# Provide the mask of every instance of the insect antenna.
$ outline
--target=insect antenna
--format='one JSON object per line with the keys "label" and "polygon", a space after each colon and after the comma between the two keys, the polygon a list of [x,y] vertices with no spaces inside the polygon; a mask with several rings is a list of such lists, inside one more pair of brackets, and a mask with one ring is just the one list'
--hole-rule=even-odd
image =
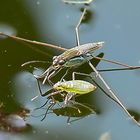
{"label": "insect antenna", "polygon": [[29,61],[22,64],[21,67],[23,67],[30,64],[39,63],[50,63],[51,65],[51,62],[47,61],[34,60],[33,61]]}

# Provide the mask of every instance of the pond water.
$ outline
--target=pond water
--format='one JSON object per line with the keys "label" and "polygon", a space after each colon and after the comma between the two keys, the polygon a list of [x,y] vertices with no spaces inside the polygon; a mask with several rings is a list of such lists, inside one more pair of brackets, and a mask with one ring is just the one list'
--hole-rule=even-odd
{"label": "pond water", "polygon": [[[40,60],[51,61],[53,56],[61,53],[60,51],[38,45],[33,45],[10,39],[1,37],[0,40],[0,78],[0,100],[1,114],[0,121],[3,128],[0,132],[0,140],[16,140],[36,140],[40,139],[45,140],[47,139],[52,140],[56,139],[61,140],[65,139],[69,140],[73,139],[90,140],[96,139],[97,140],[123,140],[140,139],[140,128],[129,119],[119,106],[98,90],[92,95],[88,95],[82,99],[87,103],[89,103],[101,112],[98,115],[92,114],[69,125],[67,123],[67,118],[50,113],[44,121],[40,121],[42,117],[34,117],[41,114],[44,110],[34,112],[33,109],[40,106],[45,102],[45,98],[40,97],[33,101],[30,100],[39,93],[36,80],[31,73],[39,73],[49,66],[49,64],[35,65],[32,67],[20,67],[24,62],[32,60]],[[66,4],[59,0],[17,0],[13,1],[9,0],[1,1],[0,8],[0,31],[10,34],[16,35],[25,38],[53,44],[69,48],[76,46],[75,27],[80,17],[81,13],[80,9],[85,7],[85,5],[76,5]],[[139,10],[140,1],[120,0],[115,1],[109,0],[97,0],[86,6],[87,8],[90,12],[88,21],[80,26],[80,43],[82,44],[90,42],[105,41],[105,44],[103,48],[97,51],[97,54],[103,52],[105,58],[120,61],[132,65],[140,65],[140,49],[139,42],[140,32],[139,28],[140,22],[140,8]],[[135,112],[139,118],[140,106],[139,98],[140,100],[140,70],[135,70],[131,71],[106,72],[102,74],[104,78],[109,84],[113,90],[125,105],[129,109]],[[1,118],[9,117],[9,114],[16,114],[23,108],[29,110],[32,115],[26,116],[27,129],[20,129],[15,131],[9,126],[3,127]],[[118,66],[101,61],[97,68],[102,69],[116,67]],[[22,123],[22,127],[25,125],[22,119],[18,117],[19,122]],[[50,87],[46,85],[42,87],[44,91]],[[31,48],[39,49],[37,51]],[[33,70],[36,67],[40,69]]]}

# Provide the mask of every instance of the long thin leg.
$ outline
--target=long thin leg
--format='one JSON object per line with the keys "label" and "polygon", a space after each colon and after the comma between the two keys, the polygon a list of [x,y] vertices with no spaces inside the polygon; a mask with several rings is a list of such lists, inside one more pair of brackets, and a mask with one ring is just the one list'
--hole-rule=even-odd
{"label": "long thin leg", "polygon": [[68,68],[60,80],[60,82],[63,81],[64,77],[69,73],[67,72],[71,69],[69,68]]}
{"label": "long thin leg", "polygon": [[64,100],[64,105],[67,105],[68,103],[75,94],[76,93],[71,92],[67,93],[67,94]]}
{"label": "long thin leg", "polygon": [[[43,84],[45,84],[46,80],[48,81],[50,85],[54,85],[53,84],[50,79],[51,77],[52,76],[53,76],[58,73],[61,69],[60,68],[56,68],[52,66],[51,66],[40,75],[35,75],[33,76],[37,79],[45,78],[44,79],[42,83]],[[51,73],[50,74],[50,72],[51,72]]]}
{"label": "long thin leg", "polygon": [[49,110],[50,109],[57,103],[55,102],[54,102],[50,104],[47,109],[45,113],[43,118],[40,120],[43,121],[45,119]]}
{"label": "long thin leg", "polygon": [[37,83],[40,95],[43,96],[43,95],[39,82],[37,78]]}
{"label": "long thin leg", "polygon": [[30,40],[19,37],[18,37],[11,35],[6,34],[2,32],[0,32],[0,35],[5,36],[6,36],[15,40],[18,40],[23,41],[28,43],[40,45],[45,46],[52,48],[57,49],[61,51],[66,51],[67,49],[54,45],[46,43],[35,41]]}
{"label": "long thin leg", "polygon": [[131,70],[140,69],[140,66],[131,68],[127,67],[121,68],[117,68],[103,69],[99,69],[96,71],[101,72],[109,72],[112,71],[110,72],[114,71],[112,72],[116,71],[120,71]]}
{"label": "long thin leg", "polygon": [[43,95],[39,82],[37,78],[36,77],[38,89],[39,90],[39,94],[38,94],[34,97],[30,100],[33,101],[41,95],[42,97]]}
{"label": "long thin leg", "polygon": [[48,98],[57,94],[61,93],[63,91],[59,90],[57,91],[56,91],[52,93],[51,92],[48,96]]}
{"label": "long thin leg", "polygon": [[[76,74],[84,75],[90,77],[95,83],[96,84],[98,85],[96,86],[99,86],[99,87],[106,95],[112,99],[118,104],[121,106],[121,107],[132,120],[140,127],[140,123],[135,120],[132,115],[128,112],[126,108],[122,103],[120,100],[114,93],[107,84],[101,76],[98,71],[97,72],[95,68],[94,68],[96,72],[96,73],[99,78],[103,83],[106,87],[107,85],[106,89],[107,88],[111,95],[111,96],[100,86],[95,82],[95,81],[92,76],[91,76],[87,74],[82,73],[78,73]],[[75,72],[73,74],[74,79],[76,77],[74,75],[77,73]],[[92,66],[94,67],[93,64]]]}
{"label": "long thin leg", "polygon": [[52,65],[44,71],[41,75],[33,75],[38,79],[44,78],[47,74],[47,77],[51,71],[55,70],[53,66]]}
{"label": "long thin leg", "polygon": [[43,94],[41,88],[41,87],[39,83],[38,78],[37,81],[37,85],[39,90],[39,94],[32,99],[32,101],[41,95],[42,97],[46,96],[54,91],[52,90],[54,89],[51,89],[47,91]]}
{"label": "long thin leg", "polygon": [[54,83],[50,80],[51,78],[52,77],[56,75],[59,71],[61,71],[62,68],[61,67],[54,69],[53,72],[49,74],[48,72],[48,75],[46,75],[42,83],[43,84],[45,84],[46,80],[49,80],[47,81],[51,84],[49,85],[54,85]]}
{"label": "long thin leg", "polygon": [[72,79],[75,80],[76,78],[75,77],[76,73],[77,75],[81,75],[86,76],[91,78],[92,80],[96,85],[98,87],[103,91],[106,95],[117,103],[119,103],[111,96],[109,95],[111,94],[109,94],[97,83],[91,75],[84,73],[77,72],[73,72],[72,75]]}
{"label": "long thin leg", "polygon": [[75,29],[76,33],[76,36],[77,46],[81,45],[80,44],[79,31],[79,27],[83,19],[86,12],[86,8],[85,8],[81,16]]}
{"label": "long thin leg", "polygon": [[114,61],[103,58],[98,57],[91,54],[91,56],[95,58],[96,59],[105,61],[111,63],[122,66],[130,68],[135,68],[139,67],[140,69],[140,66],[133,66],[129,65],[116,61]]}
{"label": "long thin leg", "polygon": [[[102,70],[98,70],[99,72],[102,71],[100,72],[109,71],[124,70],[129,70],[138,69],[136,68],[123,68],[121,69],[108,69]],[[44,94],[42,92],[38,79],[37,80],[38,87],[39,89],[39,93],[41,94],[39,94],[33,98],[30,100],[32,101],[36,99],[38,96],[39,98],[39,95],[43,96],[44,98]],[[73,80],[75,80],[75,76],[73,74]],[[95,82],[98,87],[100,86],[98,85],[97,85],[98,84],[94,81]],[[104,93],[103,89],[99,88],[103,91]],[[107,93],[106,95],[108,96]],[[86,74],[86,76],[87,76],[87,75]],[[63,76],[63,78],[64,78],[64,77]],[[62,78],[61,79],[62,81]]]}
{"label": "long thin leg", "polygon": [[37,110],[40,109],[46,105],[47,105],[47,104],[50,99],[47,99],[47,100],[44,104],[39,107],[38,107],[33,110]]}
{"label": "long thin leg", "polygon": [[[44,85],[47,80],[49,84],[53,86],[55,84],[50,80],[51,79],[47,77],[49,76],[45,76],[45,77],[42,83]],[[55,72],[54,70],[53,74]]]}

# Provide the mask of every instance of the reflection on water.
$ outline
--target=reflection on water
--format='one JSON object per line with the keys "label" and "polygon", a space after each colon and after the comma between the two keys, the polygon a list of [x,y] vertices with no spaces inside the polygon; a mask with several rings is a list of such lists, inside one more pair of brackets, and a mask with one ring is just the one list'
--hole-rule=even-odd
{"label": "reflection on water", "polygon": [[110,132],[106,132],[102,134],[101,135],[99,139],[100,140],[111,140],[111,136]]}
{"label": "reflection on water", "polygon": [[[121,110],[107,98],[106,98],[99,89],[94,95],[88,95],[81,100],[92,104],[101,111],[101,115],[92,115],[73,123],[69,126],[66,124],[65,117],[57,117],[50,113],[42,123],[39,118],[27,117],[25,124],[29,123],[33,128],[27,133],[22,133],[15,135],[3,132],[0,133],[0,138],[5,140],[9,138],[14,139],[28,140],[41,138],[42,140],[49,139],[72,139],[74,140],[79,139],[84,140],[88,138],[89,140],[100,139],[103,132],[108,132],[112,139],[120,139],[125,140],[138,139],[140,136],[140,129],[129,121]],[[15,1],[6,0],[1,2],[0,9],[0,22],[10,26],[16,31],[18,36],[24,37],[29,39],[36,40],[45,41],[49,43],[60,45],[66,47],[72,47],[76,45],[74,33],[76,25],[81,13],[80,10],[84,5],[68,5],[59,0],[45,1],[47,0],[29,1],[27,0]],[[122,2],[121,0],[115,1],[107,0],[97,1],[90,4],[89,7],[92,16],[88,23],[80,25],[80,36],[81,44],[100,40],[104,40],[106,43],[106,47],[101,50],[105,53],[105,57],[126,62],[132,64],[137,65],[140,59],[139,54],[140,49],[138,40],[139,40],[139,22],[140,17],[139,6],[139,1],[129,1],[125,0]],[[1,82],[0,87],[0,102],[3,102],[4,106],[2,114],[3,117],[17,112],[22,107],[31,110],[39,106],[46,101],[46,98],[39,97],[34,101],[31,102],[31,99],[38,94],[38,90],[36,81],[31,74],[20,67],[24,62],[32,60],[51,60],[46,56],[32,50],[27,45],[20,42],[16,42],[9,39],[0,40],[0,62],[1,66],[0,71]],[[134,72],[128,72],[108,73],[102,74],[116,92],[119,97],[123,100],[128,107],[136,110],[136,114],[139,114],[140,109],[139,98],[140,98],[139,91],[139,85],[140,81],[139,74]],[[58,51],[52,51],[52,50],[36,46],[49,53],[53,56]],[[110,66],[101,62],[99,67],[104,68]],[[18,73],[23,76],[19,78],[21,83],[15,80]],[[44,92],[48,87],[43,87]],[[46,69],[47,65],[42,68]]]}
{"label": "reflection on water", "polygon": [[[78,120],[88,116],[89,115],[97,113],[93,110],[96,110],[91,107],[78,102],[74,102],[72,103],[71,104],[64,107],[54,108],[52,109],[53,113],[54,113],[58,116],[64,116],[68,117],[67,122],[68,124],[74,122],[74,121],[78,121]],[[71,118],[75,117],[74,118],[76,117],[76,119],[70,120]]]}
{"label": "reflection on water", "polygon": [[[82,21],[82,23],[89,23],[92,19],[93,17],[94,19],[93,14],[90,10],[88,10],[87,8],[86,13]],[[83,12],[84,8],[81,8],[80,11]]]}
{"label": "reflection on water", "polygon": [[92,2],[92,0],[61,0],[64,2],[70,4],[88,4]]}
{"label": "reflection on water", "polygon": [[[15,37],[17,33],[16,29],[13,28],[15,27],[12,27],[9,25],[2,23],[0,23],[0,32],[3,32],[9,35],[15,35]],[[0,40],[1,39],[7,38],[4,36],[0,36]]]}

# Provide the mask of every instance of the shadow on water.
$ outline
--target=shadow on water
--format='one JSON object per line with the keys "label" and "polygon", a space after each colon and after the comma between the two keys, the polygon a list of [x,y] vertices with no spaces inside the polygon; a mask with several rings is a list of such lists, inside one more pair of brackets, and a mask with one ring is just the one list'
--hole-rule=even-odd
{"label": "shadow on water", "polygon": [[[114,104],[104,96],[100,95],[101,91],[97,90],[94,95],[90,94],[78,98],[78,103],[70,106],[70,113],[68,107],[64,108],[58,108],[51,110],[54,113],[49,114],[43,122],[40,121],[40,117],[34,118],[36,117],[26,116],[29,112],[32,114],[32,110],[46,101],[46,98],[39,97],[33,102],[30,101],[34,96],[38,94],[38,89],[36,80],[33,76],[32,73],[36,67],[43,71],[51,64],[42,64],[21,68],[21,64],[27,61],[34,60],[43,60],[51,62],[52,56],[57,54],[58,52],[52,49],[47,49],[44,47],[37,45],[33,45],[20,42],[7,38],[3,39],[0,39],[0,78],[1,76],[0,85],[0,124],[1,128],[0,137],[4,140],[8,138],[13,139],[18,138],[22,140],[37,139],[41,138],[42,140],[49,139],[74,139],[72,140],[79,139],[84,140],[88,138],[90,139],[100,139],[103,134],[110,134],[115,139],[125,139],[127,133],[128,139],[139,138],[139,129],[135,126],[131,125],[128,127],[129,124],[125,117]],[[73,5],[65,4],[58,0],[47,1],[41,0],[36,1],[32,0],[18,0],[14,1],[6,0],[0,3],[0,30],[4,31],[8,29],[12,34],[33,40],[38,40],[49,43],[71,47],[75,46],[74,34],[74,30],[81,13],[80,11],[83,5]],[[115,42],[112,32],[118,33],[121,26],[108,19],[106,20],[107,16],[110,12],[105,0],[101,5],[101,1],[96,1],[96,2],[87,6],[88,10],[87,16],[88,18],[84,20],[80,28],[84,28],[81,31],[81,41],[85,42],[94,41],[90,39],[99,40],[103,38],[109,42]],[[66,122],[65,116],[73,116],[79,114],[79,110],[82,112],[86,110],[87,115],[99,109],[99,114],[90,116],[75,122],[68,126]],[[91,70],[86,64],[75,71],[90,73]],[[116,89],[119,91],[124,91],[124,84],[120,80],[115,83],[116,85],[120,85],[120,89]],[[139,121],[139,113],[138,109],[132,109],[130,112],[136,116]],[[105,23],[97,18],[98,13],[105,13],[104,16]],[[30,48],[32,47],[37,48],[46,53],[45,55]],[[42,87],[44,92],[48,89],[48,84]],[[61,76],[61,74],[53,79],[54,81],[58,81]],[[21,132],[16,135],[6,132]],[[81,108],[86,102],[87,108]],[[21,128],[18,127],[17,122],[22,124]],[[114,81],[109,79],[112,77],[104,77],[110,81]],[[87,109],[88,105],[92,106],[91,109]],[[111,34],[111,40],[107,34],[107,33]],[[67,78],[71,78],[71,73],[70,73]],[[117,55],[109,53],[107,54],[115,56]],[[131,126],[136,127],[133,131]],[[112,49],[117,52],[115,47]],[[61,115],[61,117],[54,116],[56,115]],[[114,13],[112,10],[112,19]],[[102,7],[105,5],[106,9]],[[130,86],[128,84],[128,91]],[[83,77],[77,77],[78,79]],[[125,95],[123,95],[125,101]],[[87,116],[82,114],[81,114],[83,116]],[[112,23],[105,22],[107,21]]]}

